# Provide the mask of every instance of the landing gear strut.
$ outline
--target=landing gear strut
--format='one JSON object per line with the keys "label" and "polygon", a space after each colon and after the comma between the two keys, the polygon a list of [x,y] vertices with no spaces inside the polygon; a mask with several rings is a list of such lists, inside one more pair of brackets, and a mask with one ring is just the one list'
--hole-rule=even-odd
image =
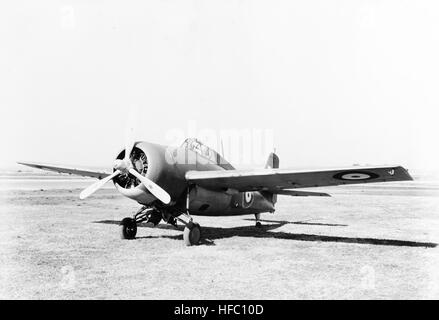
{"label": "landing gear strut", "polygon": [[190,200],[190,187],[188,187],[186,203],[186,211],[183,215],[186,219],[181,218],[181,216],[176,219],[181,222],[185,225],[185,227],[183,236],[186,246],[191,246],[198,245],[201,239],[201,228],[199,224],[194,222],[192,217],[191,217],[189,212]]}
{"label": "landing gear strut", "polygon": [[154,225],[157,226],[162,219],[169,224],[170,224],[177,228],[177,221],[179,221],[185,225],[183,236],[185,244],[188,246],[198,245],[201,239],[202,234],[200,225],[194,222],[189,213],[190,195],[190,188],[188,188],[186,206],[186,212],[177,212],[181,216],[176,217],[170,212],[149,206],[144,206],[135,214],[133,218],[124,218],[120,224],[121,228],[121,239],[135,239],[137,232],[137,225],[145,221]]}
{"label": "landing gear strut", "polygon": [[255,226],[258,228],[262,228],[262,225],[260,221],[261,214],[255,214],[256,224]]}

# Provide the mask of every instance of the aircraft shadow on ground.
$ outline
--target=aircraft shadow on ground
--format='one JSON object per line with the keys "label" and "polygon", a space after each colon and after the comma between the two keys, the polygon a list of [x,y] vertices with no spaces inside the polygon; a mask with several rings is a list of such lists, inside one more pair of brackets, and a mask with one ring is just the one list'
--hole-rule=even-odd
{"label": "aircraft shadow on ground", "polygon": [[[410,241],[391,239],[349,237],[308,234],[303,234],[284,232],[269,232],[288,224],[306,224],[328,226],[346,226],[344,225],[339,225],[296,222],[280,221],[260,220],[263,222],[270,222],[271,224],[263,225],[260,229],[253,226],[245,226],[228,228],[212,227],[202,226],[202,231],[203,239],[200,245],[215,245],[214,240],[236,237],[269,238],[299,241],[326,242],[361,244],[389,246],[414,247],[435,248],[438,243]],[[139,239],[149,239],[166,238],[176,240],[182,240],[184,235],[172,235],[136,237]],[[163,229],[183,231],[185,227],[180,225],[176,228],[170,225],[164,225],[162,224],[154,228]],[[121,221],[106,220],[102,221],[95,221],[94,223],[114,224],[119,225]],[[144,228],[152,228],[151,226],[141,222],[137,227]]]}
{"label": "aircraft shadow on ground", "polygon": [[[349,225],[343,224],[337,224],[325,223],[321,223],[305,221],[299,221],[289,222],[283,221],[281,222],[285,222],[285,224],[305,225],[318,226],[322,226],[341,227],[345,227]],[[272,220],[259,220],[262,222],[274,223],[278,223],[281,221]],[[255,219],[243,219],[246,221],[255,221]]]}

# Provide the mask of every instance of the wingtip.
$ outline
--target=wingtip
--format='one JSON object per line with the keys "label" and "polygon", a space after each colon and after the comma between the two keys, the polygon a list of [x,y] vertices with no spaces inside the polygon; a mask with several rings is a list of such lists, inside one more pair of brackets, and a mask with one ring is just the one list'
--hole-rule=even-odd
{"label": "wingtip", "polygon": [[22,161],[17,161],[16,164],[29,167],[34,167],[34,168],[38,165],[30,162]]}
{"label": "wingtip", "polygon": [[415,180],[411,174],[410,174],[409,170],[402,166],[399,168],[402,168],[404,171],[406,175],[407,181],[413,181]]}

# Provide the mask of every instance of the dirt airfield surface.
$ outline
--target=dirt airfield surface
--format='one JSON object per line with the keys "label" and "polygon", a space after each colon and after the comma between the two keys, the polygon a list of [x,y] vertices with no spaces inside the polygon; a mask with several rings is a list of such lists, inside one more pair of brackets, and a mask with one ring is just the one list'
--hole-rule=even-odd
{"label": "dirt airfield surface", "polygon": [[184,247],[182,227],[177,230],[169,225],[153,229],[140,225],[136,241],[120,240],[118,221],[127,216],[131,216],[138,208],[137,204],[121,196],[113,189],[102,190],[85,202],[78,199],[79,189],[0,190],[0,206],[2,221],[0,225],[0,299],[7,299],[439,299],[439,183],[432,181],[411,182],[345,187],[321,188],[322,192],[330,192],[334,197],[280,197],[276,214],[263,214],[264,226],[261,230],[254,227],[253,216],[233,217],[194,217],[203,227],[204,241],[197,247]]}

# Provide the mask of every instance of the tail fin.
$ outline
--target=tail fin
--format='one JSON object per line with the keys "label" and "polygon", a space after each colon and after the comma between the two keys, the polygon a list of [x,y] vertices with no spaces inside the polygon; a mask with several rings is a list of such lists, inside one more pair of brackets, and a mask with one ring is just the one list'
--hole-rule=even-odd
{"label": "tail fin", "polygon": [[[278,169],[280,165],[280,161],[278,156],[274,153],[270,153],[267,163],[265,167],[267,169]],[[266,191],[262,193],[264,197],[274,205],[277,203],[277,194],[272,194],[274,193]]]}
{"label": "tail fin", "polygon": [[267,169],[275,169],[279,168],[280,162],[279,158],[275,153],[271,153],[268,158],[267,163],[265,167]]}

